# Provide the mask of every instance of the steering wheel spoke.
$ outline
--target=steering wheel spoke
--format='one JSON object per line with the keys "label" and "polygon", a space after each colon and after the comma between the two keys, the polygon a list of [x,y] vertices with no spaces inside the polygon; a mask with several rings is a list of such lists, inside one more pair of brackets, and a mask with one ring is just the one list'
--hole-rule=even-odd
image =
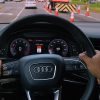
{"label": "steering wheel spoke", "polygon": [[26,95],[28,100],[33,100],[31,98],[30,91],[27,91],[26,89]]}
{"label": "steering wheel spoke", "polygon": [[82,71],[87,69],[85,64],[77,57],[72,57],[74,58],[70,57],[72,58],[64,58],[65,66],[65,71]]}
{"label": "steering wheel spoke", "polygon": [[59,89],[55,91],[54,94],[54,100],[61,100],[61,89]]}
{"label": "steering wheel spoke", "polygon": [[[42,100],[41,96],[40,99],[38,96],[32,95],[35,94],[27,90],[24,92],[26,92],[27,100]],[[53,92],[53,96],[52,100],[61,100],[61,89],[58,89]],[[45,100],[48,100],[48,98],[45,98]],[[51,93],[52,95],[52,92]],[[44,94],[44,96],[45,96],[45,95]],[[50,98],[50,100],[51,100],[51,99]]]}

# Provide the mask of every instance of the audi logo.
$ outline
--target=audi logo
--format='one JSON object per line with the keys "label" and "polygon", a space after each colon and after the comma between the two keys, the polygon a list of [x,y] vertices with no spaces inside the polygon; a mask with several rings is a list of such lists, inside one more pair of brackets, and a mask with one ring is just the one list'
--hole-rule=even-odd
{"label": "audi logo", "polygon": [[53,68],[50,66],[38,66],[33,68],[34,73],[48,73],[53,71]]}

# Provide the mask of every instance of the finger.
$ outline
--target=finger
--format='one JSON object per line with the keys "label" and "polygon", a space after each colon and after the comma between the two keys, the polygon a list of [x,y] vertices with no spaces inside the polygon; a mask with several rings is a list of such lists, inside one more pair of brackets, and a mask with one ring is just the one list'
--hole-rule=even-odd
{"label": "finger", "polygon": [[99,50],[95,50],[96,53],[100,53],[100,51]]}
{"label": "finger", "polygon": [[87,65],[90,64],[91,58],[86,55],[85,53],[81,53],[80,55],[79,53],[79,58],[84,61]]}
{"label": "finger", "polygon": [[0,60],[0,68],[2,64],[2,60]]}

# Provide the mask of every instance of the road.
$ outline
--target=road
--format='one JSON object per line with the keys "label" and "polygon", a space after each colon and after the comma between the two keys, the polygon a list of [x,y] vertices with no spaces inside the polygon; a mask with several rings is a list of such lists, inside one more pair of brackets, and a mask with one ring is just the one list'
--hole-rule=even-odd
{"label": "road", "polygon": [[25,2],[24,1],[22,2],[7,2],[4,4],[0,4],[0,9],[1,7],[0,12],[0,23],[10,23],[16,20],[25,16],[37,14],[49,14],[43,9],[43,5],[40,3],[37,4],[37,9],[25,9]]}
{"label": "road", "polygon": [[[43,6],[45,4],[40,2],[38,3],[37,4],[37,9],[25,9],[25,1],[21,2],[17,2],[11,1],[12,2],[7,2],[4,4],[0,4],[0,23],[10,23],[25,16],[37,14],[51,14],[46,10],[45,10]],[[75,14],[75,22],[79,21],[83,22],[87,22],[90,21],[94,22],[99,21],[97,19],[89,17],[84,17],[86,16],[82,15]],[[59,13],[59,16],[66,19],[67,20],[71,19],[70,18],[70,14],[68,13]],[[51,13],[54,14],[54,13],[55,12]]]}

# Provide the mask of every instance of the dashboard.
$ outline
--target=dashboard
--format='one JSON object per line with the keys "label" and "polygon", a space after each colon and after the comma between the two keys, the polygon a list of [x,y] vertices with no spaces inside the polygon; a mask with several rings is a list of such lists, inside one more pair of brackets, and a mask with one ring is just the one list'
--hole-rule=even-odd
{"label": "dashboard", "polygon": [[73,41],[69,39],[69,38],[62,35],[56,36],[52,33],[48,33],[44,32],[46,33],[28,32],[23,32],[20,34],[21,33],[16,33],[16,35],[12,35],[8,40],[8,41],[7,45],[3,48],[1,48],[0,53],[1,56],[4,56],[10,58],[16,58],[18,59],[24,56],[38,54],[57,54],[63,57],[79,56],[77,55],[80,53],[80,49],[77,47],[77,43],[73,40]]}

